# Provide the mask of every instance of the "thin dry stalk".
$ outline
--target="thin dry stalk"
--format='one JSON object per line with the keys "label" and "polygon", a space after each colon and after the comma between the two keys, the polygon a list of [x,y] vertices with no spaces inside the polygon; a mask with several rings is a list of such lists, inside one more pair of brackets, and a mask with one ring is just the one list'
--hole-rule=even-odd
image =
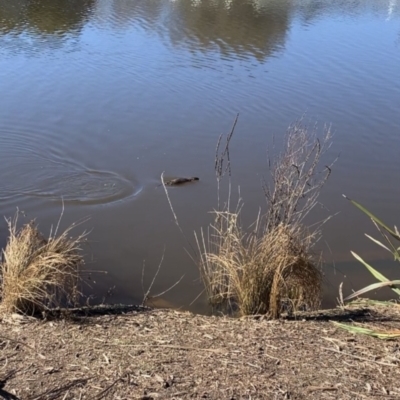
{"label": "thin dry stalk", "polygon": [[[272,176],[272,186],[264,183],[263,187],[268,206],[267,213],[263,216],[259,214],[250,233],[242,228],[239,220],[242,207],[241,199],[234,211],[230,211],[230,198],[223,209],[218,208],[215,212],[215,223],[208,228],[206,235],[202,229],[199,236],[195,234],[197,245],[200,252],[199,268],[211,304],[215,307],[238,312],[243,315],[254,314],[266,314],[275,319],[285,310],[314,309],[320,305],[322,274],[312,251],[313,244],[319,239],[321,224],[314,225],[312,230],[304,226],[304,219],[316,205],[319,193],[331,173],[331,165],[327,165],[320,173],[317,168],[323,155],[329,147],[331,135],[329,128],[325,128],[324,137],[321,142],[317,137],[315,128],[310,132],[301,120],[289,127],[285,139],[284,151],[275,161],[269,158]],[[215,167],[219,191],[221,178],[227,173],[231,176],[229,145],[237,121],[237,117],[227,138],[225,151],[219,152],[222,136],[218,140]],[[228,159],[224,169],[224,158]]]}
{"label": "thin dry stalk", "polygon": [[170,287],[155,295],[150,295],[153,286],[161,269],[162,264],[164,259],[165,251],[165,247],[163,253],[163,254],[155,274],[146,292],[144,290],[144,277],[145,263],[143,263],[142,274],[142,282],[143,295],[142,306],[146,305],[150,299],[154,299],[155,298],[160,297],[167,293],[171,290],[181,282],[185,275],[182,275],[179,280],[178,280],[170,286]]}
{"label": "thin dry stalk", "polygon": [[159,273],[164,259],[165,251],[165,247],[159,264],[155,274],[146,292],[144,292],[144,278],[145,262],[143,263],[142,274],[142,284],[143,294],[142,307],[146,303],[148,299],[152,288]]}
{"label": "thin dry stalk", "polygon": [[17,230],[18,214],[12,219],[7,220],[9,231],[9,238],[6,247],[3,251],[3,258],[0,265],[1,277],[1,308],[3,312],[20,312],[26,314],[33,314],[65,303],[70,304],[76,304],[79,297],[80,269],[84,261],[81,253],[81,245],[88,234],[84,233],[74,238],[70,236],[72,230],[77,224],[72,225],[57,237],[59,222],[53,234],[47,239],[39,232],[34,221],[24,225],[21,229]]}
{"label": "thin dry stalk", "polygon": [[178,227],[182,234],[184,234],[182,229],[180,225],[177,217],[173,207],[169,196],[168,191],[165,184],[164,177],[164,172],[162,172],[161,176],[161,180],[164,191],[170,207],[172,213],[174,217],[175,223]]}
{"label": "thin dry stalk", "polygon": [[322,169],[318,169],[322,158],[331,145],[332,134],[330,127],[324,127],[324,133],[321,141],[317,136],[317,127],[310,128],[303,123],[303,118],[289,126],[285,136],[283,152],[275,159],[268,154],[268,164],[270,168],[272,183],[264,182],[263,187],[267,202],[266,230],[273,228],[281,224],[302,224],[310,212],[318,203],[318,198],[321,190],[331,174],[332,166],[336,160]]}
{"label": "thin dry stalk", "polygon": [[[229,147],[230,141],[233,135],[238,120],[239,112],[236,116],[231,129],[226,138],[225,146],[222,151],[220,150],[223,134],[220,135],[217,144],[216,148],[215,165],[215,170],[217,182],[217,210],[220,210],[220,183],[222,178],[228,173],[229,177],[229,186],[228,203],[227,207],[229,210],[229,203],[231,195],[231,180],[230,182],[231,174],[231,165]],[[224,166],[225,158],[226,160],[226,165]]]}

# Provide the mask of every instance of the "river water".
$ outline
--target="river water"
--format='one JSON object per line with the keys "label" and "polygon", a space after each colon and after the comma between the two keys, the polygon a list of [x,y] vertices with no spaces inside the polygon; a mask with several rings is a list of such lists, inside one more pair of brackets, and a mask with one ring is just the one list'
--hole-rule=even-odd
{"label": "river water", "polygon": [[[360,201],[390,225],[399,224],[400,116],[400,1],[394,0],[174,0],[1,0],[0,5],[0,214],[10,218],[18,207],[30,218],[36,218],[44,234],[60,217],[63,197],[65,208],[61,227],[90,216],[77,230],[91,230],[85,251],[88,269],[100,271],[91,275],[91,302],[140,302],[163,256],[161,269],[152,289],[153,295],[163,291],[184,275],[180,284],[159,299],[157,304],[207,311],[204,295],[192,302],[202,292],[198,270],[190,256],[195,246],[193,232],[207,226],[217,201],[214,167],[215,147],[219,135],[229,131],[236,113],[241,114],[230,146],[234,187],[240,185],[245,221],[255,218],[264,201],[260,180],[267,175],[266,153],[274,135],[279,141],[289,124],[306,113],[306,119],[320,126],[330,123],[335,136],[327,158],[341,154],[322,193],[315,219],[336,214],[324,227],[323,240],[318,244],[325,261],[326,283],[324,306],[334,306],[341,281],[345,294],[373,282],[373,278],[351,257],[350,250],[356,251],[390,277],[399,277],[398,270],[386,253],[363,236],[364,232],[375,233],[371,222],[341,197],[343,193]],[[198,176],[201,180],[192,185],[170,189],[169,195],[184,234],[177,228],[163,189],[158,186],[163,170],[166,176]],[[5,220],[0,223],[0,243],[3,248],[7,237]],[[375,298],[391,296],[391,291],[380,291]]]}

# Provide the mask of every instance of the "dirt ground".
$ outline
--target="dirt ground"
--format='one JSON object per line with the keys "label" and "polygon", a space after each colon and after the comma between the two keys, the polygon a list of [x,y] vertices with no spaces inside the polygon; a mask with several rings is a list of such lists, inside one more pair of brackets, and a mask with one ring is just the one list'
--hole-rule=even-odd
{"label": "dirt ground", "polygon": [[388,308],[364,306],[355,308],[300,316],[291,320],[268,321],[262,317],[236,319],[225,317],[209,317],[171,310],[156,310],[133,307],[80,310],[66,314],[49,316],[44,321],[15,315],[2,318],[0,325],[0,398],[29,400],[48,399],[298,399],[400,399],[400,340],[385,341],[362,335],[354,335],[335,326],[332,320],[400,330],[400,308],[396,306]]}

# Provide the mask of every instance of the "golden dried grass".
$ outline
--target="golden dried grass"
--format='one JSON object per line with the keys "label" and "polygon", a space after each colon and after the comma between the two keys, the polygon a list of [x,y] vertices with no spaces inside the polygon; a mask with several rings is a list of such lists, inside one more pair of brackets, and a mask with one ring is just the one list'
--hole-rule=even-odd
{"label": "golden dried grass", "polygon": [[322,276],[320,269],[309,248],[312,242],[312,237],[304,234],[299,228],[295,228],[282,224],[265,233],[259,232],[259,228],[249,233],[244,233],[238,224],[240,210],[236,213],[216,212],[216,223],[212,226],[207,239],[203,235],[197,243],[201,253],[200,268],[210,303],[218,309],[232,310],[242,315],[267,314],[272,318],[277,318],[284,311],[295,311],[301,309],[315,309],[320,305]]}
{"label": "golden dried grass", "polygon": [[[322,275],[319,266],[319,260],[315,257],[312,248],[321,236],[321,226],[328,218],[309,229],[305,224],[305,219],[318,203],[319,194],[330,175],[332,164],[324,166],[322,170],[318,170],[321,159],[330,146],[331,133],[329,128],[325,128],[323,140],[318,139],[315,126],[311,130],[300,120],[290,126],[285,136],[282,153],[273,159],[268,158],[271,175],[271,183],[264,182],[263,188],[267,204],[267,210],[263,217],[258,217],[251,232],[242,228],[240,222],[242,203],[240,199],[236,209],[231,212],[231,167],[229,146],[238,118],[237,116],[230,132],[227,136],[225,146],[221,150],[222,135],[217,142],[215,168],[218,186],[218,208],[215,212],[215,222],[208,229],[206,235],[202,229],[201,235],[196,235],[197,246],[200,254],[199,267],[210,303],[216,308],[236,312],[243,315],[256,314],[267,314],[272,318],[277,318],[285,310],[290,312],[301,309],[312,310],[319,306],[321,298]],[[229,177],[228,198],[224,206],[221,210],[219,192],[221,178],[227,174]]]}
{"label": "golden dried grass", "polygon": [[18,312],[26,314],[33,314],[67,303],[76,305],[79,295],[80,268],[83,263],[83,258],[80,252],[82,243],[86,236],[85,232],[74,238],[70,236],[71,230],[77,225],[73,224],[57,237],[57,230],[47,239],[40,233],[34,220],[17,229],[18,215],[16,217],[8,220],[9,236],[7,244],[4,250],[0,268],[0,283],[1,311],[7,313]]}

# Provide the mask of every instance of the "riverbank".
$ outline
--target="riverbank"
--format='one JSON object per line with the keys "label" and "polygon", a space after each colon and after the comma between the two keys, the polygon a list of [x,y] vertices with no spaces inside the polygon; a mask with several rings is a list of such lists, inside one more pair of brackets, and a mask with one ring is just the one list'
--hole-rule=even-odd
{"label": "riverbank", "polygon": [[5,384],[0,389],[0,398],[13,399],[178,399],[195,398],[226,399],[387,399],[400,397],[400,340],[382,341],[368,336],[354,335],[338,328],[332,321],[361,322],[378,327],[400,329],[400,309],[396,306],[388,308],[377,306],[368,307],[364,305],[343,310],[339,309],[319,313],[299,315],[296,319],[267,320],[260,317],[234,319],[226,317],[209,317],[171,310],[158,310],[136,307],[121,309],[96,309],[94,313],[87,309],[62,315],[48,315],[45,321],[15,315],[1,320],[0,327],[0,378]]}

